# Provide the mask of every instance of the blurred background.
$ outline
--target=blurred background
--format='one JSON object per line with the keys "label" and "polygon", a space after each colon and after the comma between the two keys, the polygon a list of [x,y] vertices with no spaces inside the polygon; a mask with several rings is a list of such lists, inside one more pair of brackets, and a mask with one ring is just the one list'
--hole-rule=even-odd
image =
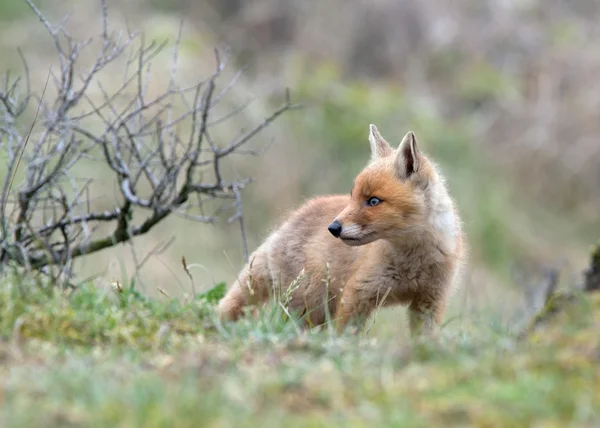
{"label": "blurred background", "polygon": [[[373,122],[394,146],[409,129],[415,131],[423,149],[440,164],[463,217],[470,246],[470,260],[452,302],[449,319],[489,315],[505,323],[519,319],[536,301],[535,295],[549,268],[561,268],[561,283],[574,283],[586,262],[588,247],[600,237],[600,47],[600,3],[592,0],[459,0],[455,1],[331,0],[323,3],[286,0],[108,0],[111,29],[140,29],[150,39],[174,41],[184,20],[178,77],[181,86],[210,75],[215,66],[213,47],[230,48],[229,74],[247,67],[231,93],[231,107],[252,100],[247,108],[228,122],[222,138],[266,117],[282,101],[285,88],[289,87],[293,101],[304,105],[304,109],[287,113],[251,143],[254,150],[267,149],[258,157],[238,156],[229,165],[229,173],[254,177],[254,182],[242,193],[249,250],[253,250],[286,212],[314,195],[349,191],[352,180],[369,159],[368,125]],[[226,225],[227,214],[217,225],[204,225],[172,217],[133,243],[135,255],[127,244],[86,258],[77,265],[82,278],[99,273],[98,281],[124,280],[135,274],[135,262],[163,242],[176,238],[164,253],[153,255],[139,272],[141,288],[156,296],[158,286],[174,296],[190,291],[190,282],[180,263],[184,255],[198,288],[206,289],[222,281],[230,282],[244,262],[238,224]],[[33,85],[40,94],[50,66],[58,62],[44,27],[22,0],[1,0],[0,5],[0,69],[22,70],[16,48],[20,48],[29,62]],[[67,28],[80,39],[101,34],[100,5],[98,1],[40,0],[34,1],[53,23],[70,14]],[[114,207],[115,184],[92,165],[83,172],[99,179],[94,189],[98,206]],[[169,48],[154,63],[153,78],[157,85],[169,79]],[[394,309],[387,324],[405,322]]]}

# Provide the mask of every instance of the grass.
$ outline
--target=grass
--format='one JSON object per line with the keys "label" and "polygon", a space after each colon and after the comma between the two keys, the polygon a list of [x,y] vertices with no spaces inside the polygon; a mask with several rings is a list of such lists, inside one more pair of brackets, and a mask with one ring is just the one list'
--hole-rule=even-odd
{"label": "grass", "polygon": [[479,321],[479,334],[448,324],[438,341],[409,342],[375,336],[331,334],[327,329],[299,333],[278,307],[264,309],[257,320],[244,320],[231,326],[216,322],[213,307],[223,288],[184,301],[148,299],[129,286],[119,291],[101,289],[89,284],[76,291],[58,291],[42,281],[25,280],[17,276],[3,278],[0,288],[0,425],[4,427],[45,426],[195,427],[200,426],[404,426],[593,426],[600,423],[600,372],[596,369],[600,360],[600,295],[581,296],[525,338]]}

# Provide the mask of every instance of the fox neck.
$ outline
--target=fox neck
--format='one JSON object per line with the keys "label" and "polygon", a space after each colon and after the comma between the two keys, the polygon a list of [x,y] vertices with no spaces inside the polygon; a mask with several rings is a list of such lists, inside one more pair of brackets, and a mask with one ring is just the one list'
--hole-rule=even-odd
{"label": "fox neck", "polygon": [[430,182],[427,191],[425,221],[414,228],[402,231],[395,239],[388,239],[389,243],[394,247],[400,249],[413,249],[416,247],[425,248],[433,246],[441,250],[445,253],[453,253],[456,249],[460,226],[455,211],[454,204],[447,191],[444,183],[441,178],[437,177],[437,180]]}

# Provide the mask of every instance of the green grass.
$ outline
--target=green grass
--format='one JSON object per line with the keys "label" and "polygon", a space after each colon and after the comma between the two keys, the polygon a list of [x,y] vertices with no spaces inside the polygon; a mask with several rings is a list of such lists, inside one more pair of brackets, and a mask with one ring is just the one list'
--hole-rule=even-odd
{"label": "green grass", "polygon": [[600,360],[600,295],[581,296],[522,341],[514,334],[477,320],[479,334],[472,334],[473,326],[458,327],[448,324],[437,341],[407,342],[391,336],[335,335],[327,329],[299,332],[277,307],[264,309],[256,320],[246,319],[232,325],[221,325],[214,317],[213,304],[222,292],[221,288],[186,301],[147,299],[128,286],[120,292],[87,285],[76,291],[58,291],[44,283],[9,277],[2,279],[0,290],[0,423],[2,427],[45,426],[138,426],[151,427],[224,426],[494,426],[592,426],[600,423],[600,372],[596,369]]}

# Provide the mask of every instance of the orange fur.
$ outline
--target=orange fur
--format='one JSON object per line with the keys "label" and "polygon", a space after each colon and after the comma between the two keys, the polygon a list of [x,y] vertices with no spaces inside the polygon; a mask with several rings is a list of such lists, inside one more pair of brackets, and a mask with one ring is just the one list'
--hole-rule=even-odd
{"label": "orange fur", "polygon": [[341,331],[351,322],[361,325],[378,305],[408,304],[410,327],[413,334],[435,332],[442,320],[449,292],[456,279],[465,252],[459,215],[437,168],[420,150],[413,132],[408,133],[396,151],[380,135],[375,126],[371,125],[369,138],[373,158],[356,179],[350,196],[326,196],[310,200],[296,211],[251,255],[250,260],[219,305],[220,316],[231,321],[240,317],[245,306],[262,304],[275,293],[288,292],[290,310],[303,315],[309,325],[324,324],[328,310]]}

